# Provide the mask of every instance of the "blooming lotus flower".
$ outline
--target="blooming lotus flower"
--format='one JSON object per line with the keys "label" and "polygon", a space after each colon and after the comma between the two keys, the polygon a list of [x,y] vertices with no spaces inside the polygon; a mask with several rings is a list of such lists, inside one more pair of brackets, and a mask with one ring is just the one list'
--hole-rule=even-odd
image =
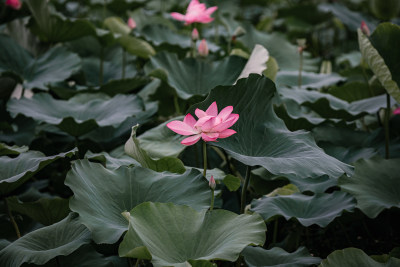
{"label": "blooming lotus flower", "polygon": [[400,107],[398,108],[396,108],[393,112],[394,115],[400,115]]}
{"label": "blooming lotus flower", "polygon": [[218,6],[211,7],[207,9],[205,4],[201,3],[200,4],[198,0],[192,0],[189,4],[185,15],[176,12],[172,12],[171,15],[174,19],[181,21],[185,21],[185,25],[189,25],[189,24],[197,22],[200,23],[208,23],[214,20],[214,19],[209,16],[213,13],[213,12],[217,10]]}
{"label": "blooming lotus flower", "polygon": [[198,48],[198,52],[200,56],[205,57],[207,57],[209,53],[208,47],[207,43],[205,39],[203,39],[200,43]]}
{"label": "blooming lotus flower", "polygon": [[133,18],[130,17],[127,22],[129,28],[132,30],[137,27],[136,23]]}
{"label": "blooming lotus flower", "polygon": [[210,142],[215,141],[219,138],[226,138],[236,133],[236,131],[229,129],[239,118],[239,114],[232,114],[233,108],[232,106],[227,106],[218,113],[217,102],[213,102],[206,111],[198,109],[195,110],[195,114],[198,118],[197,122],[191,114],[186,115],[183,121],[173,121],[168,123],[167,127],[173,131],[181,135],[190,136],[182,140],[181,144],[186,145],[192,145],[196,143],[202,138],[205,142]]}
{"label": "blooming lotus flower", "polygon": [[17,0],[6,0],[5,5],[7,5],[16,10],[19,10],[20,9],[22,5],[21,1]]}

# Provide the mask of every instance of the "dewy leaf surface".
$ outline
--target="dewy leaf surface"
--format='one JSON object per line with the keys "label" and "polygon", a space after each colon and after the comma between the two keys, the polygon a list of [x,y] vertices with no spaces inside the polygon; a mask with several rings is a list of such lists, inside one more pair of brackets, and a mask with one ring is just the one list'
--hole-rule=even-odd
{"label": "dewy leaf surface", "polygon": [[251,210],[258,213],[267,221],[277,215],[281,215],[287,220],[295,218],[303,225],[307,227],[313,224],[317,224],[321,227],[325,227],[337,217],[345,210],[349,211],[353,211],[355,204],[355,200],[350,195],[340,191],[336,191],[331,194],[320,193],[313,196],[309,196],[296,193],[291,195],[283,195],[272,197],[264,197],[258,200],[253,200],[251,204]]}
{"label": "dewy leaf surface", "polygon": [[185,263],[190,260],[210,260],[215,259],[235,261],[244,247],[251,244],[256,245],[264,245],[266,227],[261,217],[256,214],[250,215],[244,214],[240,215],[224,210],[217,210],[209,211],[203,210],[199,212],[187,206],[177,206],[170,203],[155,203],[147,202],[136,207],[126,214],[129,219],[129,230],[119,248],[119,255],[124,257],[147,258],[151,255],[152,263],[156,266],[174,266]]}
{"label": "dewy leaf surface", "polygon": [[388,262],[382,263],[378,262],[371,258],[366,253],[359,249],[355,248],[348,248],[341,250],[337,250],[328,255],[327,259],[323,260],[319,266],[320,267],[335,267],[339,266],[344,267],[357,267],[361,266],[366,267],[396,267],[400,265],[400,259],[394,258],[395,257],[389,258]]}
{"label": "dewy leaf surface", "polygon": [[33,98],[29,99],[25,98],[19,100],[15,99],[10,100],[7,105],[8,110],[14,118],[19,114],[35,119],[35,120],[58,126],[62,130],[74,136],[78,136],[88,132],[98,127],[111,126],[115,127],[122,123],[129,117],[138,115],[144,111],[144,105],[142,100],[138,97],[134,95],[117,95],[112,98],[88,95],[83,97],[79,95],[66,101],[64,100],[57,100],[53,98],[48,94],[35,94]]}
{"label": "dewy leaf surface", "polygon": [[76,153],[77,149],[74,149],[65,153],[61,153],[56,155],[47,157],[42,153],[38,151],[30,151],[19,154],[17,158],[12,158],[5,156],[0,157],[0,196],[11,192],[17,188],[25,182],[30,178],[36,173],[47,165],[51,163],[60,158],[70,157]]}
{"label": "dewy leaf surface", "polygon": [[325,174],[334,178],[338,177],[344,173],[352,173],[351,167],[327,155],[318,147],[310,134],[303,131],[290,132],[286,127],[283,121],[276,116],[273,110],[273,98],[276,91],[274,83],[266,77],[251,75],[246,79],[242,79],[234,86],[216,87],[204,101],[191,107],[188,112],[194,115],[194,111],[197,107],[205,111],[212,102],[216,101],[220,109],[227,106],[233,105],[233,113],[239,114],[240,118],[232,127],[237,133],[232,136],[209,144],[223,148],[233,157],[245,164],[252,166],[260,165],[274,174],[290,174],[301,177],[318,177]]}
{"label": "dewy leaf surface", "polygon": [[63,220],[55,224],[37,230],[27,234],[12,243],[1,251],[0,252],[0,266],[19,266],[25,263],[33,263],[38,265],[42,265],[54,258],[60,255],[69,255],[83,245],[90,243],[90,233],[85,226],[80,223],[76,214],[71,213],[70,215]]}
{"label": "dewy leaf surface", "polygon": [[242,255],[243,255],[247,265],[250,267],[262,266],[265,267],[287,267],[291,266],[302,267],[308,266],[320,263],[321,259],[317,257],[312,257],[308,251],[305,247],[300,247],[294,253],[289,253],[279,247],[275,247],[271,249],[267,250],[260,247],[254,247],[248,246],[243,250]]}
{"label": "dewy leaf surface", "polygon": [[339,186],[345,191],[353,195],[357,200],[357,207],[370,218],[375,218],[382,210],[394,207],[400,208],[400,181],[399,177],[400,169],[400,159],[390,159],[388,160],[377,158],[371,159],[362,159],[355,163],[355,173],[351,178],[343,176],[339,178]]}
{"label": "dewy leaf surface", "polygon": [[81,221],[92,231],[93,239],[96,243],[106,243],[111,244],[117,242],[123,233],[128,227],[128,222],[120,213],[130,210],[141,203],[146,201],[161,202],[172,202],[178,204],[185,204],[199,210],[208,208],[211,196],[207,181],[203,177],[199,171],[195,170],[188,171],[183,174],[175,174],[166,172],[158,173],[148,169],[140,167],[135,167],[131,168],[123,166],[115,170],[110,170],[97,163],[92,163],[85,159],[74,162],[72,169],[67,175],[65,184],[70,187],[74,194],[70,201],[70,209],[79,213]]}
{"label": "dewy leaf surface", "polygon": [[[193,96],[198,95],[204,96],[209,93],[211,89],[219,85],[230,85],[234,83],[240,74],[246,63],[246,60],[240,57],[234,56],[227,57],[221,61],[209,62],[191,58],[186,58],[182,60],[179,60],[176,54],[162,52],[151,58],[149,63],[146,67],[149,74],[161,79],[162,79],[175,89],[179,97],[183,99],[188,99]],[[161,70],[162,75],[157,71],[154,70]]]}

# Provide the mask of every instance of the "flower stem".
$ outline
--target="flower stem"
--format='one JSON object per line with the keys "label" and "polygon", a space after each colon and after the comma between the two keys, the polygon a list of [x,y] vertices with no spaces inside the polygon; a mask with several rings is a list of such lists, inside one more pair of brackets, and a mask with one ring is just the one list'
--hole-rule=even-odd
{"label": "flower stem", "polygon": [[389,159],[389,138],[390,140],[389,131],[389,120],[391,108],[390,105],[390,96],[387,92],[386,94],[387,106],[385,112],[385,119],[384,123],[385,133],[385,158],[388,159]]}
{"label": "flower stem", "polygon": [[100,86],[103,85],[103,75],[104,59],[104,49],[105,48],[101,47],[100,54],[100,59],[99,76],[99,84]]}
{"label": "flower stem", "polygon": [[212,193],[211,200],[210,211],[212,211],[214,206],[214,197],[215,199],[214,193],[214,189],[211,189],[211,195]]}
{"label": "flower stem", "polygon": [[249,166],[247,166],[246,173],[246,175],[243,187],[242,186],[241,203],[240,214],[243,214],[245,210],[246,200],[246,194],[250,179],[251,173],[251,167]]}
{"label": "flower stem", "polygon": [[18,239],[19,238],[21,237],[20,231],[16,222],[8,205],[8,203],[7,198],[4,198],[5,208],[7,213],[14,228]]}
{"label": "flower stem", "polygon": [[300,51],[299,56],[299,67],[298,82],[298,87],[300,90],[302,83],[302,77],[303,61],[303,53],[304,52]]}
{"label": "flower stem", "polygon": [[204,167],[203,172],[203,176],[206,177],[207,167],[207,151],[206,142],[203,142],[203,165]]}

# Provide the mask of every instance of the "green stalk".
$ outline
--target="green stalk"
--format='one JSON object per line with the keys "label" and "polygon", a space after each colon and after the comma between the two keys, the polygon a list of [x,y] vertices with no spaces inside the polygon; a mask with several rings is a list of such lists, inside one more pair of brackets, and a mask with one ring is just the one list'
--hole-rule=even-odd
{"label": "green stalk", "polygon": [[211,200],[210,211],[212,211],[214,206],[214,197],[215,199],[214,193],[214,189],[211,189],[211,195],[212,193]]}
{"label": "green stalk", "polygon": [[124,48],[121,49],[123,49],[122,56],[122,79],[126,78],[125,77],[125,73],[126,61],[126,53]]}
{"label": "green stalk", "polygon": [[4,197],[5,208],[7,213],[14,228],[18,239],[19,238],[21,237],[20,231],[16,222],[8,205],[8,202],[6,197]]}
{"label": "green stalk", "polygon": [[302,77],[303,61],[303,51],[300,51],[299,56],[299,67],[298,82],[298,86],[300,90],[302,83]]}
{"label": "green stalk", "polygon": [[206,142],[203,142],[203,165],[204,167],[203,172],[203,176],[206,177],[207,167],[207,151]]}
{"label": "green stalk", "polygon": [[276,244],[277,240],[278,226],[278,219],[279,218],[275,219],[274,225],[273,240],[273,244]]}
{"label": "green stalk", "polygon": [[178,99],[177,95],[174,95],[174,105],[176,114],[179,115],[181,114],[179,105],[178,100]]}
{"label": "green stalk", "polygon": [[251,167],[249,166],[247,166],[246,173],[245,181],[242,189],[241,198],[241,203],[240,214],[243,214],[245,210],[246,200],[246,194],[250,179],[251,173]]}
{"label": "green stalk", "polygon": [[385,158],[388,159],[389,159],[389,138],[390,140],[389,131],[389,121],[391,108],[390,103],[390,96],[387,92],[386,94],[387,106],[385,112],[385,119],[384,123],[385,133]]}
{"label": "green stalk", "polygon": [[99,79],[99,84],[100,86],[103,85],[103,73],[104,57],[103,59],[104,55],[104,49],[105,48],[101,47],[100,54],[100,62]]}

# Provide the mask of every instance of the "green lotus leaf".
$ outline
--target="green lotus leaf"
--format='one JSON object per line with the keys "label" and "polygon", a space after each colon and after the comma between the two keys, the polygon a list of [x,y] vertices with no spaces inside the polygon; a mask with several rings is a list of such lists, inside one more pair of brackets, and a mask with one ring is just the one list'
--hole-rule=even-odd
{"label": "green lotus leaf", "polygon": [[269,53],[267,49],[261,45],[257,44],[253,49],[248,60],[241,73],[237,79],[246,78],[252,73],[261,75],[267,68],[267,63],[269,59]]}
{"label": "green lotus leaf", "polygon": [[139,141],[140,147],[146,151],[150,157],[158,159],[165,157],[176,157],[186,148],[180,143],[183,139],[183,137],[177,135],[172,131],[166,127],[167,123],[173,120],[178,120],[183,121],[183,116],[177,117],[163,123],[154,128],[151,129],[140,135],[137,139]]}
{"label": "green lotus leaf", "polygon": [[127,155],[119,156],[112,155],[112,151],[110,154],[106,152],[94,153],[89,150],[85,155],[85,158],[89,159],[91,161],[97,161],[102,163],[106,168],[111,169],[117,169],[122,166],[141,166],[138,162],[131,157]]}
{"label": "green lotus leaf", "polygon": [[139,126],[140,125],[136,125],[132,127],[132,131],[131,136],[125,144],[125,152],[130,156],[141,164],[141,166],[159,172],[166,171],[178,173],[182,173],[185,172],[185,168],[182,162],[178,159],[174,157],[164,157],[160,159],[156,160],[151,158],[148,154],[141,146],[139,141],[136,137],[136,131]]}
{"label": "green lotus leaf", "polygon": [[93,240],[97,243],[106,243],[111,244],[117,242],[123,233],[128,227],[128,222],[120,213],[129,210],[143,202],[147,201],[170,202],[189,205],[196,209],[204,209],[208,208],[211,196],[208,184],[199,171],[195,170],[188,171],[183,174],[176,174],[165,172],[160,173],[141,167],[135,167],[131,168],[123,166],[115,170],[110,170],[97,163],[92,163],[85,159],[74,162],[72,169],[67,175],[65,183],[74,192],[74,196],[70,200],[70,209],[79,213],[80,219],[91,231],[93,236]]}
{"label": "green lotus leaf", "polygon": [[325,174],[331,177],[339,177],[343,172],[352,173],[351,167],[325,154],[316,144],[310,134],[302,131],[290,132],[273,111],[273,97],[275,93],[275,84],[267,78],[252,74],[246,79],[239,80],[235,86],[215,87],[204,101],[191,107],[189,111],[192,115],[197,107],[205,111],[211,103],[216,101],[220,109],[231,104],[234,108],[233,112],[239,114],[240,118],[231,128],[238,133],[226,139],[221,139],[211,144],[222,148],[235,159],[249,166],[262,166],[274,174],[279,175],[291,174],[300,177],[318,177]]}
{"label": "green lotus leaf", "polygon": [[362,33],[360,29],[358,31],[358,39],[361,52],[364,59],[368,64],[371,69],[378,78],[380,82],[389,94],[398,102],[400,102],[400,91],[399,87],[400,81],[399,60],[399,54],[392,51],[389,47],[393,44],[398,44],[400,41],[400,27],[390,23],[384,23],[379,25],[370,38],[370,39]]}
{"label": "green lotus leaf", "polygon": [[352,102],[372,97],[376,96],[383,93],[382,91],[381,91],[377,88],[364,82],[365,83],[361,82],[354,81],[356,82],[349,82],[341,86],[334,86],[330,88],[328,92],[334,96],[348,102]]}
{"label": "green lotus leaf", "polygon": [[[135,21],[137,25],[136,29],[140,31],[144,28],[149,25],[163,25],[168,27],[169,29],[176,30],[176,27],[174,23],[169,19],[163,16],[158,16],[152,13],[145,9],[139,8],[132,11],[127,11],[127,12],[131,18],[132,17]],[[159,3],[152,3],[155,4],[158,9],[159,7]],[[165,5],[165,2],[161,3]]]}
{"label": "green lotus leaf", "polygon": [[52,43],[63,42],[76,39],[88,35],[95,35],[95,28],[88,20],[82,19],[76,19],[72,20],[64,17],[60,14],[50,11],[50,6],[47,0],[34,0],[26,2],[32,14],[33,19],[29,22],[32,31],[43,41]]}
{"label": "green lotus leaf", "polygon": [[2,250],[0,252],[0,266],[20,266],[24,263],[33,263],[39,265],[44,264],[50,260],[60,255],[69,255],[83,245],[91,242],[90,233],[85,226],[80,223],[77,215],[72,213],[63,220],[57,223],[37,230],[29,233],[15,241]]}
{"label": "green lotus leaf", "polygon": [[[301,89],[305,89],[310,88],[319,89],[323,87],[326,87],[334,85],[345,80],[345,78],[335,73],[329,74],[323,74],[308,72],[302,72],[302,80]],[[298,71],[278,71],[276,79],[276,84],[278,88],[285,87],[289,87],[298,88],[298,75],[299,75]]]}
{"label": "green lotus leaf", "polygon": [[353,163],[360,159],[369,159],[378,154],[377,150],[375,148],[367,147],[360,147],[352,146],[348,147],[333,145],[329,143],[320,143],[319,145],[322,147],[327,154],[332,156],[343,162],[354,165],[353,164]]}
{"label": "green lotus leaf", "polygon": [[387,262],[383,263],[378,262],[373,259],[366,254],[361,250],[357,248],[347,248],[342,250],[337,250],[328,255],[327,259],[323,260],[319,266],[320,267],[334,267],[338,266],[345,267],[354,267],[358,266],[369,267],[395,267],[400,265],[400,259],[395,258],[391,257]]}
{"label": "green lotus leaf", "polygon": [[21,153],[27,152],[29,149],[30,148],[26,146],[22,146],[20,147],[15,145],[11,146],[9,146],[3,143],[0,143],[0,156],[7,155],[18,155]]}
{"label": "green lotus leaf", "polygon": [[[267,33],[256,30],[254,26],[246,23],[242,25],[246,32],[244,36],[238,38],[238,41],[242,42],[247,48],[252,49],[256,44],[260,44],[264,46],[269,52],[270,56],[274,57],[278,63],[279,67],[282,71],[294,71],[298,70],[300,62],[299,57],[298,49],[296,45],[292,44],[281,34],[276,32],[274,33]],[[312,59],[310,53],[304,51],[303,56],[303,71],[318,71],[318,59]]]}
{"label": "green lotus leaf", "polygon": [[60,197],[52,198],[40,198],[39,200],[32,202],[22,202],[15,196],[6,199],[11,210],[21,214],[25,215],[42,224],[47,226],[55,223],[60,221],[66,217],[70,212],[68,204],[69,203],[68,199],[58,198]]}
{"label": "green lotus leaf", "polygon": [[57,46],[49,50],[43,54],[35,58],[27,51],[7,36],[0,34],[0,44],[3,49],[3,51],[0,56],[0,72],[10,71],[20,76],[23,81],[23,87],[27,89],[36,88],[47,90],[47,84],[54,82],[63,81],[69,77],[80,68],[80,58],[75,54],[68,51],[65,47]]}
{"label": "green lotus leaf", "polygon": [[212,259],[235,261],[238,257],[240,252],[248,245],[264,245],[266,225],[258,214],[248,215],[239,215],[225,210],[197,211],[187,206],[177,206],[170,203],[159,203],[145,202],[124,214],[129,220],[129,229],[119,248],[119,255],[123,257],[130,257],[142,259],[151,259],[154,266],[179,266],[191,260],[214,260]]}
{"label": "green lotus leaf", "polygon": [[164,25],[156,24],[154,25],[150,24],[143,27],[140,32],[140,36],[152,43],[156,46],[166,45],[171,46],[176,46],[180,48],[180,49],[185,48],[190,48],[191,44],[190,36],[185,36],[177,33],[170,28]]}
{"label": "green lotus leaf", "polygon": [[400,182],[398,178],[398,174],[400,170],[400,159],[391,159],[387,160],[378,158],[373,159],[362,159],[355,163],[355,173],[351,178],[343,176],[339,178],[339,185],[343,191],[349,192],[351,194],[357,199],[357,207],[370,218],[375,218],[382,210],[394,207],[400,208]]}
{"label": "green lotus leaf", "polygon": [[265,267],[287,267],[292,266],[303,267],[321,263],[321,259],[317,257],[312,257],[306,248],[302,247],[298,248],[295,252],[289,253],[282,249],[278,247],[273,248],[268,250],[258,247],[254,247],[248,246],[243,250],[242,255],[243,255],[247,265],[250,267],[262,266]]}
{"label": "green lotus leaf", "polygon": [[159,78],[167,83],[176,90],[176,92],[181,99],[188,99],[195,95],[199,95],[203,96],[209,93],[211,89],[219,85],[232,85],[239,76],[246,63],[246,60],[240,57],[234,56],[227,57],[221,61],[216,61],[210,62],[192,58],[186,58],[182,60],[178,59],[177,55],[165,52],[162,52],[151,58],[149,64],[146,65],[147,73],[152,76]]}
{"label": "green lotus leaf", "polygon": [[335,97],[329,94],[306,90],[280,88],[278,91],[284,101],[291,100],[299,104],[310,108],[324,118],[336,118],[348,120],[353,120],[358,118],[367,114],[374,114],[382,108],[386,107],[386,95],[381,95],[356,101],[350,103]]}
{"label": "green lotus leaf", "polygon": [[0,195],[5,195],[11,192],[17,188],[24,183],[36,173],[44,167],[58,159],[73,156],[77,152],[77,148],[72,150],[64,153],[62,153],[52,156],[47,157],[42,153],[38,151],[30,151],[19,154],[17,158],[12,158],[5,156],[0,157]]}
{"label": "green lotus leaf", "polygon": [[316,224],[321,227],[325,227],[337,217],[345,210],[350,212],[354,210],[355,206],[355,199],[350,195],[340,191],[336,191],[330,194],[320,193],[310,196],[296,193],[287,196],[281,195],[273,197],[265,197],[258,200],[253,200],[251,204],[251,210],[260,214],[265,220],[269,220],[275,216],[280,215],[284,217],[287,220],[295,218],[303,225],[307,227],[311,225]]}
{"label": "green lotus leaf", "polygon": [[144,112],[144,106],[142,100],[138,97],[134,95],[117,95],[112,98],[101,95],[78,95],[66,101],[53,99],[49,94],[42,93],[36,94],[30,99],[25,98],[17,100],[13,99],[8,102],[7,107],[12,116],[15,117],[20,114],[48,124],[55,125],[62,130],[74,136],[79,136],[89,132],[94,129],[100,127],[111,126],[116,127],[123,122],[129,117],[139,115]]}

